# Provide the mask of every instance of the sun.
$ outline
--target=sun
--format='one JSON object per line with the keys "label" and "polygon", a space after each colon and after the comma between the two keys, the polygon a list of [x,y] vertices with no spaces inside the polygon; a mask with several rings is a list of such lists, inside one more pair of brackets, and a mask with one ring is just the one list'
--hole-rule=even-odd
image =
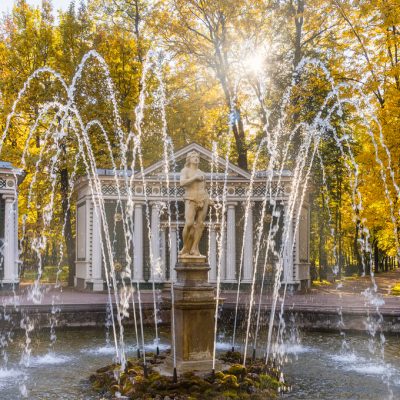
{"label": "sun", "polygon": [[256,53],[251,54],[244,60],[244,64],[247,71],[253,73],[258,74],[262,72],[262,71],[265,67],[265,58],[264,54],[256,52]]}

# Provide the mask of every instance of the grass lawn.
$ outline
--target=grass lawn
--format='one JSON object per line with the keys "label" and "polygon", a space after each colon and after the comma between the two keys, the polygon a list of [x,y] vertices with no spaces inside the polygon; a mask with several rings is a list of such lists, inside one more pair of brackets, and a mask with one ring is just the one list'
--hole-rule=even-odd
{"label": "grass lawn", "polygon": [[[58,270],[58,266],[45,266],[43,269],[42,275],[40,279],[41,283],[55,283],[57,275]],[[38,272],[29,270],[24,272],[21,278],[21,282],[26,283],[35,281],[38,277]],[[68,282],[68,266],[60,266],[60,272],[58,276],[58,282]]]}

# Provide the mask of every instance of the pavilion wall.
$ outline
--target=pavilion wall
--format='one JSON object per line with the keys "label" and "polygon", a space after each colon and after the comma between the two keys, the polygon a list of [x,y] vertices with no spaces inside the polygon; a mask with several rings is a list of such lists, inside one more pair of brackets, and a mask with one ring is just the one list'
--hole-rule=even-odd
{"label": "pavilion wall", "polygon": [[[122,268],[124,276],[144,284],[154,282],[158,285],[175,278],[173,267],[176,262],[183,222],[184,204],[182,200],[183,189],[172,183],[169,189],[169,197],[174,199],[168,208],[166,200],[167,191],[160,180],[150,178],[144,189],[141,181],[134,182],[132,192],[132,208],[129,249],[126,248],[124,231],[119,227],[115,237],[115,218],[122,218],[112,214],[122,213],[117,209],[118,197],[114,177],[99,175],[102,191],[100,196],[92,196],[88,179],[83,179],[78,186],[77,221],[77,239],[76,286],[93,290],[105,290],[105,268],[111,268],[108,252],[104,245],[105,231],[99,198],[103,200],[114,261],[118,279]],[[264,272],[266,289],[272,288],[279,259],[270,251],[266,254],[265,240],[268,235],[271,220],[276,221],[276,217],[271,215],[272,207],[268,205],[264,217],[264,230],[256,265],[255,260],[258,227],[260,222],[265,181],[256,181],[250,203],[245,237],[243,242],[246,205],[246,189],[249,183],[242,180],[229,183],[227,190],[224,239],[221,258],[216,240],[221,233],[219,225],[215,218],[206,221],[205,231],[200,246],[203,253],[207,254],[211,269],[209,276],[210,282],[216,283],[218,270],[221,284],[227,289],[236,287],[239,280],[239,270],[242,269],[240,281],[244,287],[252,283],[254,277],[255,283],[259,286]],[[282,282],[297,288],[303,288],[309,285],[309,204],[304,202],[297,225],[297,211],[292,218],[289,236],[289,241],[284,252]],[[287,207],[289,180],[285,180],[280,189],[277,208],[281,213],[280,219],[284,221]],[[282,227],[276,236],[277,246],[282,246]],[[124,208],[128,198],[126,189],[121,197]],[[125,251],[129,251],[130,261],[126,260]],[[167,209],[172,211],[169,222]],[[178,214],[173,210],[178,203]],[[242,244],[243,246],[243,259],[241,264]]]}

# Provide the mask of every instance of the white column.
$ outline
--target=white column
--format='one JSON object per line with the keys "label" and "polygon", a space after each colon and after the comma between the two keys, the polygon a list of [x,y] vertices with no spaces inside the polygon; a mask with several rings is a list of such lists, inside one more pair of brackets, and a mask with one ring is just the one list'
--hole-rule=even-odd
{"label": "white column", "polygon": [[243,264],[243,282],[251,282],[253,273],[253,205],[251,202],[248,212],[247,219],[247,223],[244,236],[244,243]]}
{"label": "white column", "polygon": [[228,204],[227,215],[227,221],[226,244],[226,282],[236,282],[236,235],[235,212],[235,204],[230,203],[232,204]]}
{"label": "white column", "polygon": [[[18,215],[19,211],[18,206],[18,200],[14,202],[14,239],[15,237],[14,244],[15,264],[15,275],[18,279],[19,277],[19,266],[21,262],[20,263],[19,253],[18,232]],[[18,194],[15,195],[18,196]]]}
{"label": "white column", "polygon": [[[218,258],[217,269],[217,277],[219,272],[221,282],[225,281],[226,277],[226,226],[224,227],[220,226],[220,235],[218,243],[217,241],[219,260]],[[219,241],[222,240],[221,249],[221,254],[219,254]],[[218,266],[219,264],[220,271],[218,271]]]}
{"label": "white column", "polygon": [[156,281],[160,280],[161,263],[160,256],[160,225],[159,204],[154,202],[151,206],[151,246],[150,253],[151,267],[151,279],[154,279]]}
{"label": "white column", "polygon": [[143,281],[143,205],[136,202],[134,206],[134,246],[133,250],[134,254],[133,258],[134,260],[134,270],[133,277],[134,281]]}
{"label": "white column", "polygon": [[216,282],[217,278],[217,247],[216,232],[214,224],[210,224],[209,229],[209,238],[210,242],[209,255],[209,266],[210,264],[209,280],[212,282]]}
{"label": "white column", "polygon": [[15,220],[14,197],[10,196],[4,196],[5,202],[5,226],[4,233],[5,231],[4,246],[4,274],[3,283],[8,283],[10,284],[19,282],[17,267],[15,248],[16,233],[15,228]]}
{"label": "white column", "polygon": [[283,228],[287,233],[287,237],[282,237],[282,245],[285,245],[285,248],[283,250],[283,283],[289,283],[287,284],[293,283],[293,249],[294,251],[293,242],[293,219],[288,220],[286,215],[287,211],[287,205],[285,203],[283,220],[285,221],[285,224],[289,224],[289,226]]}
{"label": "white column", "polygon": [[160,265],[161,269],[159,278],[161,281],[165,281],[166,277],[166,247],[167,243],[166,232],[166,228],[162,226],[160,233],[161,233],[160,252],[161,253],[160,260]]}
{"label": "white column", "polygon": [[93,291],[103,290],[102,265],[102,247],[101,243],[102,239],[102,228],[101,215],[99,206],[96,201],[93,205],[92,238],[92,273]]}
{"label": "white column", "polygon": [[178,249],[177,248],[177,230],[176,226],[171,226],[170,229],[170,257],[169,261],[170,267],[170,279],[171,283],[176,281],[176,276],[175,265],[176,267]]}

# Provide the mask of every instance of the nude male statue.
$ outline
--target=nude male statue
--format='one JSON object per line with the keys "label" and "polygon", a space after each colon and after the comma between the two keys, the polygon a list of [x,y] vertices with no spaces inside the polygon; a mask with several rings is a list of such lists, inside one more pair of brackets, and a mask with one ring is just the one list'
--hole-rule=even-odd
{"label": "nude male statue", "polygon": [[198,168],[200,159],[199,155],[195,150],[187,154],[185,165],[181,172],[180,179],[180,185],[185,188],[185,193],[184,197],[185,203],[185,225],[183,231],[183,247],[179,254],[183,256],[185,255],[200,256],[199,248],[199,244],[204,228],[204,222],[210,201],[208,193],[206,189],[205,180],[205,173]]}

